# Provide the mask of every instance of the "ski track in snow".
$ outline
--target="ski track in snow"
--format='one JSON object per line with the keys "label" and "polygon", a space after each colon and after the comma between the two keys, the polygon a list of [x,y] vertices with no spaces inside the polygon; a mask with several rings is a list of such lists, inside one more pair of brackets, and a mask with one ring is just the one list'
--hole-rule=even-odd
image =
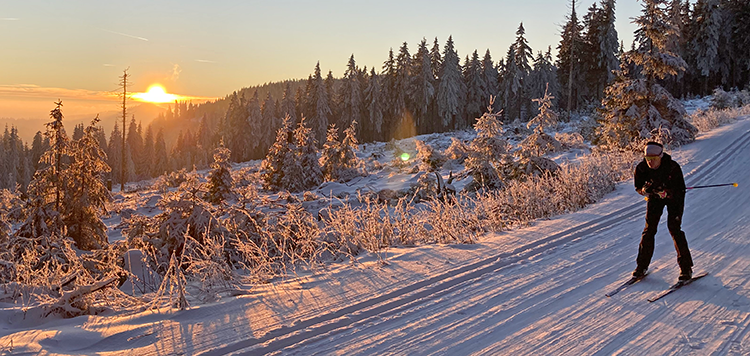
{"label": "ski track in snow", "polygon": [[750,118],[701,135],[697,141],[671,153],[685,171],[687,185],[739,182],[739,188],[698,189],[688,192],[683,223],[697,271],[710,271],[709,275],[654,303],[645,300],[673,284],[678,274],[674,248],[666,227],[666,211],[661,218],[650,276],[609,299],[603,295],[625,281],[632,271],[645,213],[645,201],[633,191],[632,180],[618,185],[617,190],[582,211],[538,222],[527,228],[485,236],[478,245],[424,246],[408,249],[394,249],[390,265],[377,269],[361,264],[298,277],[252,290],[252,294],[200,306],[184,311],[146,312],[134,315],[113,317],[88,316],[69,320],[49,321],[39,327],[15,314],[0,322],[0,355],[8,352],[9,341],[16,340],[12,354],[120,354],[157,355],[193,354],[210,355],[406,355],[750,355],[750,188]]}
{"label": "ski track in snow", "polygon": [[[514,251],[498,255],[373,300],[369,300],[285,329],[280,329],[261,338],[246,340],[204,353],[210,355],[228,353],[259,355],[277,352],[302,355],[323,354],[506,354],[520,355],[557,354],[586,355],[637,354],[649,349],[649,354],[705,354],[708,348],[725,355],[738,345],[719,342],[723,340],[738,344],[748,328],[748,315],[735,308],[722,308],[722,296],[712,295],[705,289],[706,283],[721,288],[721,262],[737,256],[732,242],[724,237],[714,250],[710,237],[699,238],[692,227],[708,218],[694,219],[688,212],[699,192],[688,197],[684,230],[688,231],[696,267],[713,271],[711,275],[649,307],[644,299],[671,285],[664,277],[665,271],[676,269],[670,239],[662,220],[650,276],[611,300],[591,291],[604,290],[620,282],[611,280],[612,275],[622,275],[623,261],[632,264],[646,204],[642,200],[604,216],[527,245]],[[746,170],[750,163],[750,131],[746,131],[722,150],[686,175],[688,185],[714,180],[744,178],[743,186],[748,183]],[[726,221],[725,211],[713,209],[710,221]],[[746,296],[737,295],[730,306],[750,306]],[[731,322],[716,326],[704,323],[717,315]],[[722,202],[716,195],[733,191],[710,191],[709,201]],[[743,201],[733,202],[733,206],[744,207],[748,202],[746,193]],[[744,215],[741,209],[734,209],[738,220]],[[414,294],[414,289],[439,282]],[[747,276],[738,285],[747,286]],[[623,305],[624,301],[634,308],[628,310]],[[674,300],[686,301],[674,305]],[[743,196],[731,195],[735,200]]]}

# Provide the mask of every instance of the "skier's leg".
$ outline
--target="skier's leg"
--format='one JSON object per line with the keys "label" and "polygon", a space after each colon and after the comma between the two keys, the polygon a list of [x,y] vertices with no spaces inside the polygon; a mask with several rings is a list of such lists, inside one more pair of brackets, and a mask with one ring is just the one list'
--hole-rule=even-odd
{"label": "skier's leg", "polygon": [[639,250],[637,260],[637,268],[642,269],[648,268],[654,252],[654,237],[657,231],[657,227],[664,208],[664,202],[659,199],[650,199],[647,204],[646,220],[646,224],[642,234],[642,238],[639,246]]}
{"label": "skier's leg", "polygon": [[673,238],[675,249],[677,253],[677,260],[678,264],[683,271],[690,269],[693,265],[693,263],[686,238],[685,234],[681,229],[681,225],[684,208],[684,197],[681,198],[677,197],[669,201],[667,205],[668,218],[667,223],[670,234]]}

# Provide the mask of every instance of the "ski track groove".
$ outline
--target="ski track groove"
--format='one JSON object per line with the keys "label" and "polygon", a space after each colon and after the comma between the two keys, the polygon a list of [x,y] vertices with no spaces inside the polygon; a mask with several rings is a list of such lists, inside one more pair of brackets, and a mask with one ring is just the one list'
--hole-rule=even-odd
{"label": "ski track groove", "polygon": [[[524,261],[538,260],[560,249],[581,241],[584,237],[599,236],[602,231],[614,228],[621,223],[642,215],[643,200],[610,213],[515,249],[446,272],[436,276],[341,309],[305,320],[293,325],[272,330],[260,337],[247,339],[207,350],[200,355],[239,354],[259,354],[294,351],[299,346],[343,333],[356,327],[378,324],[377,321],[386,322],[394,319],[386,316],[398,315],[399,319],[426,308],[430,308],[431,303],[440,304],[439,297],[460,290],[465,290],[487,276],[491,277],[503,269],[516,266],[525,267]],[[750,140],[750,131],[746,131],[717,153],[689,172],[687,182],[692,185],[713,174],[732,157],[728,152],[743,149]],[[513,322],[515,315],[522,315],[532,309],[544,308],[546,317],[550,306],[558,296],[575,292],[579,284],[559,292],[547,290],[536,294],[528,290],[513,288],[514,292],[526,292],[515,298],[524,300],[527,305],[506,321]],[[741,340],[750,326],[750,317],[746,317],[743,328],[738,327],[736,331],[742,330],[734,339]],[[651,319],[660,318],[670,310],[664,307],[661,312],[648,314]],[[565,283],[541,285],[550,289],[560,289]],[[611,342],[603,349],[620,350],[622,346],[614,346]],[[541,276],[533,275],[527,279],[527,284]],[[498,284],[491,284],[486,289],[497,290]],[[628,329],[634,335],[639,332],[633,327]],[[582,268],[573,262],[572,268]],[[531,301],[541,299],[544,303]],[[586,283],[598,281],[600,277]],[[512,277],[510,282],[518,279]],[[578,317],[586,317],[579,313]],[[464,323],[463,319],[456,322]],[[436,337],[441,335],[436,331]],[[602,303],[593,301],[592,304]]]}

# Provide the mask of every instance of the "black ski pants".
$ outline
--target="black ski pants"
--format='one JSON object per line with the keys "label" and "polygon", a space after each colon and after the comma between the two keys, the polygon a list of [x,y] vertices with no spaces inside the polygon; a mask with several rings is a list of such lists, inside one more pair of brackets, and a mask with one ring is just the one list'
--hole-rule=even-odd
{"label": "black ski pants", "polygon": [[646,224],[642,234],[637,260],[637,264],[638,268],[647,268],[651,261],[654,250],[654,238],[657,231],[657,227],[665,206],[668,213],[667,224],[669,232],[672,237],[677,254],[677,262],[681,269],[685,270],[692,267],[693,263],[686,238],[684,233],[681,229],[681,225],[684,208],[684,196],[666,199],[650,198],[647,203]]}

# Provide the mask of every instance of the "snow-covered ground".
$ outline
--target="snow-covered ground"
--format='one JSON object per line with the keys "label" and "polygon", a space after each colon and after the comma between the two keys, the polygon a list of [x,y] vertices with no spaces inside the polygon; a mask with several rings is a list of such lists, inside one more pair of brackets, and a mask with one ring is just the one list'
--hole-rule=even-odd
{"label": "snow-covered ground", "polygon": [[[352,263],[331,263],[321,269],[248,289],[246,294],[194,306],[185,311],[163,310],[124,315],[106,315],[59,319],[24,312],[17,306],[5,305],[0,308],[0,354],[64,354],[213,355],[234,354],[345,355],[422,354],[461,355],[750,355],[750,188],[750,117],[699,136],[698,140],[671,153],[683,167],[688,185],[737,182],[739,187],[701,189],[688,192],[683,224],[698,271],[708,271],[710,275],[653,304],[645,300],[675,282],[678,272],[674,248],[663,220],[660,226],[650,276],[610,299],[603,295],[624,281],[633,269],[646,205],[632,187],[632,181],[624,182],[601,201],[578,212],[536,222],[524,229],[482,236],[479,243],[470,245],[436,245],[389,249],[385,266],[369,253],[361,255]],[[414,175],[395,172],[345,185],[323,187],[336,195],[369,186],[380,189],[391,184],[398,189]],[[144,194],[134,208],[142,211],[153,206],[158,198]]]}

